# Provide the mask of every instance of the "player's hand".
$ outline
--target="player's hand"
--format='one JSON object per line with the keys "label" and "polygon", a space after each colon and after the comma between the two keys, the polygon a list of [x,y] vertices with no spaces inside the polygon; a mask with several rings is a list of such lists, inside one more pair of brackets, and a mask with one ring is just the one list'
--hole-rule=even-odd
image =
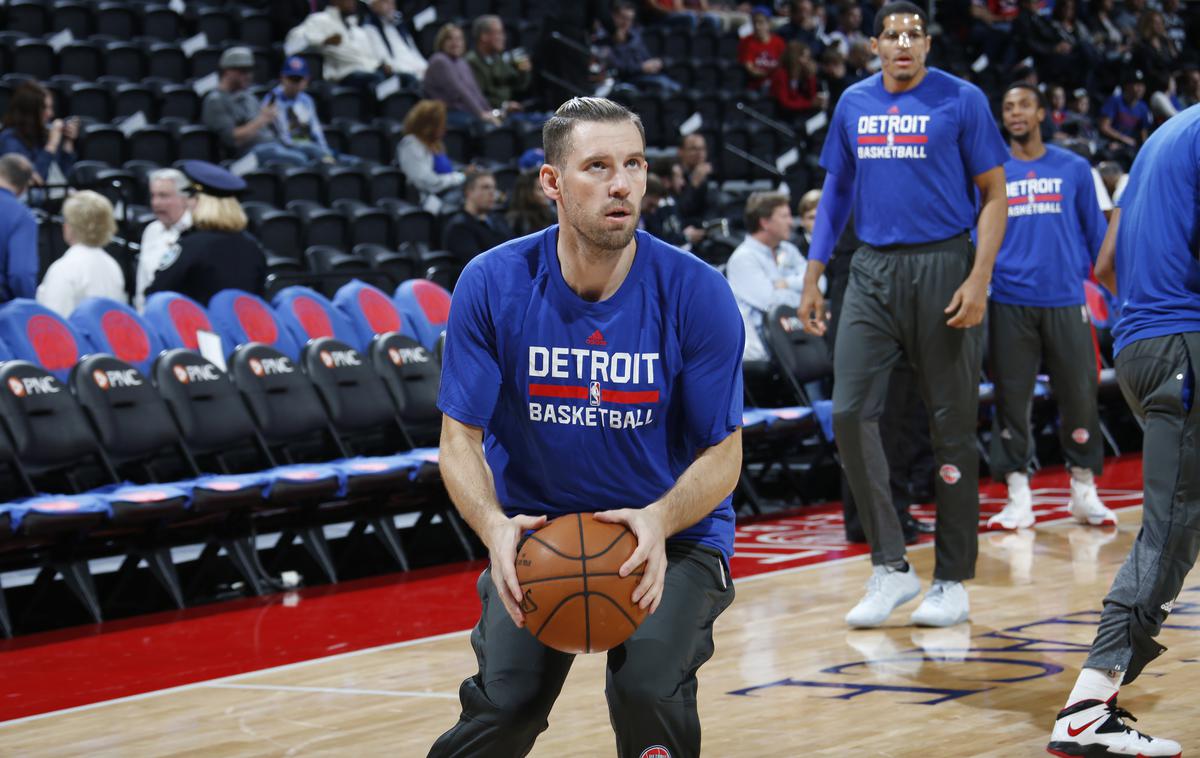
{"label": "player's hand", "polygon": [[825,306],[825,300],[816,283],[805,283],[798,312],[805,331],[816,336],[823,336],[827,328],[828,316]]}
{"label": "player's hand", "polygon": [[520,607],[523,600],[523,593],[517,578],[515,562],[517,547],[525,531],[538,529],[546,524],[546,516],[535,517],[520,515],[510,518],[499,517],[482,537],[488,549],[491,568],[491,577],[506,610],[518,628],[524,627],[525,619]]}
{"label": "player's hand", "polygon": [[954,294],[948,306],[944,309],[944,313],[953,315],[947,320],[947,325],[954,328],[969,328],[979,325],[982,321],[986,311],[987,299],[987,284],[969,276]]}
{"label": "player's hand", "polygon": [[655,511],[649,508],[602,511],[593,514],[596,520],[608,523],[620,523],[628,527],[637,540],[637,546],[631,557],[619,568],[619,576],[625,577],[643,565],[643,577],[633,592],[631,601],[652,614],[659,606],[664,588],[667,563],[666,552],[666,536],[664,527]]}

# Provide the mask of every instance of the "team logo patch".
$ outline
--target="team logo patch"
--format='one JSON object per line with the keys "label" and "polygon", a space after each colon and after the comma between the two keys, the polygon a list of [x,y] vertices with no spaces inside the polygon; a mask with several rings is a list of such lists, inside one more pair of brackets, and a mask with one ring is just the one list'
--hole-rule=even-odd
{"label": "team logo patch", "polygon": [[264,376],[264,369],[262,363],[257,359],[253,358],[249,360],[249,365],[251,370],[256,376],[260,377]]}
{"label": "team logo patch", "polygon": [[665,746],[659,745],[654,745],[644,750],[639,754],[639,758],[671,758],[671,755],[669,751]]}
{"label": "team logo patch", "polygon": [[939,475],[944,482],[951,485],[956,484],[961,478],[961,473],[957,466],[950,464],[945,464],[939,468]]}
{"label": "team logo patch", "polygon": [[173,366],[173,371],[175,376],[179,382],[185,384],[189,383],[188,373],[185,367],[180,365]]}
{"label": "team logo patch", "polygon": [[97,386],[103,390],[107,390],[109,387],[109,380],[105,372],[96,369],[93,373],[93,378]]}
{"label": "team logo patch", "polygon": [[167,248],[163,255],[158,267],[158,271],[164,271],[172,266],[178,259],[181,253],[181,248],[180,244],[176,243]]}
{"label": "team logo patch", "polygon": [[322,363],[328,368],[333,368],[334,364],[333,356],[327,351],[321,351],[320,356]]}
{"label": "team logo patch", "polygon": [[1090,434],[1086,428],[1077,428],[1071,432],[1071,438],[1078,444],[1082,445],[1087,443],[1090,438]]}
{"label": "team logo patch", "polygon": [[15,396],[22,399],[26,394],[26,390],[24,385],[17,377],[13,377],[8,380],[8,386]]}
{"label": "team logo patch", "polygon": [[70,500],[58,500],[37,504],[36,509],[40,511],[59,512],[74,511],[79,509],[79,505],[76,501]]}
{"label": "team logo patch", "polygon": [[592,406],[599,406],[601,401],[601,396],[600,385],[598,381],[591,381],[589,387],[589,404]]}
{"label": "team logo patch", "polygon": [[206,484],[205,488],[213,491],[228,492],[236,491],[242,489],[242,486],[238,483],[234,481],[214,481]]}

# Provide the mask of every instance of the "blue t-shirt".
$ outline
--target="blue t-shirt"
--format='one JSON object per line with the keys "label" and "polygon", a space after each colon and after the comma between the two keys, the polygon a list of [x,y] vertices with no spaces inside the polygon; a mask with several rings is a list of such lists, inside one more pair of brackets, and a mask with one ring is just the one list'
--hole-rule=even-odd
{"label": "blue t-shirt", "polygon": [[1007,147],[997,128],[984,95],[978,87],[935,68],[930,68],[921,82],[911,91],[893,94],[884,89],[882,74],[874,75],[848,88],[837,103],[819,164],[838,177],[854,176],[853,215],[858,238],[873,246],[914,245],[947,239],[973,228],[975,221],[975,190],[972,178],[1003,164],[1008,157]]}
{"label": "blue t-shirt", "polygon": [[[459,422],[484,428],[484,449],[505,514],[549,515],[646,506],[667,493],[701,449],[718,443],[741,425],[743,326],[732,292],[722,274],[696,258],[639,230],[635,258],[624,282],[612,296],[601,302],[586,302],[567,286],[558,267],[558,226],[505,243],[473,259],[464,270],[452,297],[438,408]],[[732,556],[735,517],[728,496],[707,517],[671,538],[702,543]]]}
{"label": "blue t-shirt", "polygon": [[1099,207],[1089,162],[1072,152],[1047,144],[1045,155],[1033,162],[1010,158],[1005,164],[1008,216],[1004,239],[993,270],[991,298],[997,302],[1020,306],[1057,307],[1083,304],[1085,300],[1083,285],[1102,243],[1108,225]]}
{"label": "blue t-shirt", "polygon": [[1121,201],[1116,253],[1119,319],[1113,329],[1115,353],[1134,341],[1178,333],[1200,331],[1200,264],[1196,261],[1200,248],[1200,105],[1193,105],[1162,124],[1141,148],[1135,160]]}
{"label": "blue t-shirt", "polygon": [[1153,121],[1150,109],[1144,100],[1138,100],[1130,107],[1120,94],[1113,94],[1103,105],[1100,112],[1101,116],[1107,117],[1111,120],[1113,128],[1125,135],[1136,138],[1140,138],[1142,129],[1149,129],[1153,125]]}

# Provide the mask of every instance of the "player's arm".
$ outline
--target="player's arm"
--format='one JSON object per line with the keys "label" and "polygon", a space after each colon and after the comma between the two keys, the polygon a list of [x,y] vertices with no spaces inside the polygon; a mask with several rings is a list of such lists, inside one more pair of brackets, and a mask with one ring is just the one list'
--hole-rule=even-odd
{"label": "player's arm", "polygon": [[539,528],[545,524],[545,517],[518,516],[507,518],[496,497],[493,480],[483,452],[483,429],[465,424],[444,413],[440,439],[439,465],[445,486],[458,512],[484,543],[489,552],[492,577],[505,608],[518,627],[524,626],[524,615],[520,609],[522,594],[515,570],[516,549],[524,531]]}
{"label": "player's arm", "polygon": [[836,242],[844,230],[852,208],[854,174],[829,172],[826,176],[817,210],[812,241],[810,246],[799,311],[805,330],[814,335],[822,335],[826,332],[828,316],[819,284]]}
{"label": "player's arm", "polygon": [[1115,264],[1116,240],[1120,216],[1120,207],[1113,209],[1112,215],[1109,221],[1108,228],[1100,248],[1094,267],[1094,274],[1099,282],[1115,295],[1117,291]]}
{"label": "player's arm", "polygon": [[1005,189],[1005,175],[1003,166],[997,166],[973,178],[980,193],[981,209],[977,224],[977,245],[974,265],[967,278],[954,294],[944,312],[950,316],[946,325],[957,328],[974,327],[982,322],[987,306],[987,295],[995,260],[1004,237],[1007,217],[1007,199]]}

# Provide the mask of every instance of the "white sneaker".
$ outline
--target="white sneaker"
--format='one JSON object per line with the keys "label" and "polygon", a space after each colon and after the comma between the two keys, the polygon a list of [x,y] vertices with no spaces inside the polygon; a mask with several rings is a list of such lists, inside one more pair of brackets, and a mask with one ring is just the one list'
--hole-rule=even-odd
{"label": "white sneaker", "polygon": [[1137,756],[1146,758],[1175,757],[1181,756],[1181,746],[1175,741],[1145,735],[1124,724],[1122,719],[1137,720],[1127,711],[1117,707],[1115,694],[1107,703],[1099,700],[1083,700],[1060,711],[1046,749],[1048,753],[1065,758],[1084,756],[1088,758],[1102,758],[1106,756]]}
{"label": "white sneaker", "polygon": [[1032,510],[1032,495],[1028,487],[1020,488],[1014,488],[1010,487],[1007,501],[1003,509],[988,520],[986,526],[987,530],[1004,530],[1009,531],[1032,527],[1036,520]]}
{"label": "white sneaker", "polygon": [[969,601],[965,586],[960,582],[951,582],[935,580],[919,606],[911,615],[910,622],[915,625],[922,626],[946,627],[961,623],[967,620],[969,612]]}
{"label": "white sneaker", "polygon": [[873,573],[866,586],[868,591],[855,607],[845,617],[846,623],[853,627],[864,628],[877,627],[885,621],[894,609],[916,597],[920,592],[920,582],[911,566],[906,571],[892,570],[884,566],[873,566]]}
{"label": "white sneaker", "polygon": [[1100,500],[1094,483],[1085,483],[1072,478],[1070,486],[1071,493],[1068,511],[1077,522],[1094,526],[1115,526],[1118,522],[1116,514],[1105,506]]}

